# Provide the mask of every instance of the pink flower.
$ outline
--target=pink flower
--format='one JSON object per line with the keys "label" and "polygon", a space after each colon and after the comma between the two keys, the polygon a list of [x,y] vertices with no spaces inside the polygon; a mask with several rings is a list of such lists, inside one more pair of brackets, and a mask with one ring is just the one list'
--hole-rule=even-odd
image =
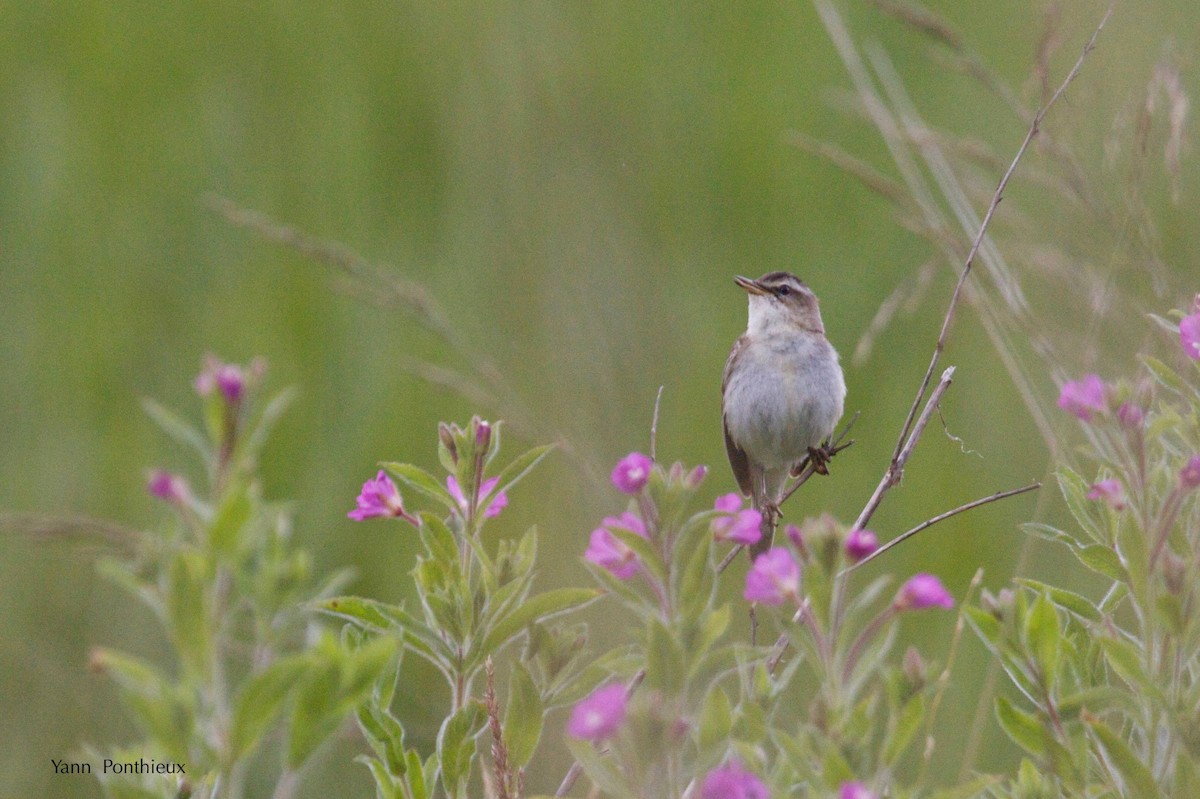
{"label": "pink flower", "polygon": [[895,599],[893,605],[897,610],[920,610],[935,607],[950,608],[954,607],[954,600],[937,577],[930,574],[920,573],[912,577],[902,586]]}
{"label": "pink flower", "polygon": [[1200,360],[1200,308],[1180,321],[1179,329],[1180,343],[1186,355],[1195,360]]}
{"label": "pink flower", "polygon": [[[466,515],[468,507],[468,500],[464,495],[454,475],[448,475],[446,481],[447,490],[458,504],[462,514]],[[502,491],[492,497],[483,513],[484,518],[494,518],[509,504],[506,492]],[[494,488],[498,481],[498,476],[485,480],[480,486],[479,495],[481,499],[487,496]]]}
{"label": "pink flower", "polygon": [[769,605],[779,605],[790,599],[794,601],[798,599],[800,584],[800,569],[789,550],[781,547],[772,549],[758,556],[747,575],[745,588],[743,596],[747,601],[758,602]]}
{"label": "pink flower", "polygon": [[227,364],[222,362],[214,356],[208,355],[205,360],[205,364],[194,383],[196,391],[202,396],[210,396],[214,390],[219,390],[229,404],[237,403],[243,396],[247,380],[245,371],[239,366],[235,364]]}
{"label": "pink flower", "polygon": [[701,799],[769,799],[769,793],[764,783],[754,774],[744,769],[738,761],[731,761],[725,765],[711,771],[706,775],[701,788]]}
{"label": "pink flower", "polygon": [[1181,486],[1185,491],[1194,489],[1200,486],[1200,454],[1192,457],[1179,473],[1179,478]]}
{"label": "pink flower", "polygon": [[1126,507],[1126,500],[1122,484],[1116,479],[1110,478],[1095,483],[1087,495],[1089,500],[1102,500],[1115,510],[1120,511]]}
{"label": "pink flower", "polygon": [[856,563],[864,559],[876,551],[879,545],[876,534],[869,530],[856,529],[851,531],[848,535],[845,542],[845,549],[847,556],[851,562]]}
{"label": "pink flower", "polygon": [[1138,405],[1131,402],[1125,402],[1117,409],[1117,417],[1119,422],[1124,426],[1131,429],[1139,429],[1144,425],[1145,414],[1144,410]]}
{"label": "pink flower", "polygon": [[415,525],[419,525],[419,521],[407,513],[403,507],[401,496],[395,483],[381,470],[374,479],[365,481],[356,500],[358,506],[347,514],[350,519],[360,521],[372,518],[387,517],[402,518]]}
{"label": "pink flower", "polygon": [[1090,422],[1093,413],[1105,410],[1105,386],[1101,378],[1094,374],[1090,374],[1077,381],[1069,381],[1063,385],[1058,402],[1058,406],[1085,422]]}
{"label": "pink flower", "polygon": [[713,521],[712,528],[716,539],[720,541],[727,541],[748,546],[757,543],[762,537],[761,531],[762,517],[760,511],[748,509],[740,511],[726,518],[720,518]]}
{"label": "pink flower", "polygon": [[743,503],[743,499],[740,494],[734,493],[730,493],[717,497],[714,503],[714,509],[724,513],[734,513],[742,509]]}
{"label": "pink flower", "polygon": [[592,531],[588,547],[585,553],[585,559],[607,570],[619,579],[626,580],[638,572],[638,564],[636,553],[626,544],[610,531],[613,527],[629,530],[646,539],[647,535],[644,524],[638,516],[628,511],[617,517],[605,517],[602,526]]}
{"label": "pink flower", "polygon": [[653,466],[653,461],[647,456],[638,452],[632,452],[617,463],[611,474],[611,479],[615,487],[623,493],[631,495],[639,493],[647,483]]}
{"label": "pink flower", "polygon": [[868,789],[866,785],[861,782],[855,781],[843,783],[840,787],[839,792],[839,799],[877,799],[876,795]]}
{"label": "pink flower", "polygon": [[722,514],[713,520],[710,528],[717,541],[729,541],[744,545],[751,545],[761,540],[761,527],[762,519],[760,511],[748,509],[743,510],[743,499],[737,492],[718,496],[714,504],[714,509]]}
{"label": "pink flower", "polygon": [[183,505],[188,501],[191,495],[190,489],[185,479],[179,476],[163,470],[156,470],[151,473],[147,483],[147,489],[151,495],[175,505]]}
{"label": "pink flower", "polygon": [[627,706],[626,692],[624,687],[618,684],[612,684],[598,689],[575,705],[567,725],[567,731],[572,737],[594,741],[600,741],[613,735],[625,719]]}

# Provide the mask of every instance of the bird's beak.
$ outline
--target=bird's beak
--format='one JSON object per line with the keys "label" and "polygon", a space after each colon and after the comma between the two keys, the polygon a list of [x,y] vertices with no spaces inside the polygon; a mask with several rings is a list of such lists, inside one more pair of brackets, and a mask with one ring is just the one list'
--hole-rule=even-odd
{"label": "bird's beak", "polygon": [[736,284],[750,294],[755,295],[764,295],[770,292],[761,286],[757,281],[739,275],[734,278]]}

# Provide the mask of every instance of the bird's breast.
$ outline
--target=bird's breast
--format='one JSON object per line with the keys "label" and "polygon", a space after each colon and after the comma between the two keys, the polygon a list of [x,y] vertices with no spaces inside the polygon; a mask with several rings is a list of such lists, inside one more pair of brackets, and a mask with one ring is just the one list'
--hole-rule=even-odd
{"label": "bird's breast", "polygon": [[754,339],[744,346],[730,370],[724,395],[725,418],[731,438],[757,463],[768,468],[791,465],[830,435],[842,413],[845,389],[836,351],[823,336],[807,332],[799,335]]}

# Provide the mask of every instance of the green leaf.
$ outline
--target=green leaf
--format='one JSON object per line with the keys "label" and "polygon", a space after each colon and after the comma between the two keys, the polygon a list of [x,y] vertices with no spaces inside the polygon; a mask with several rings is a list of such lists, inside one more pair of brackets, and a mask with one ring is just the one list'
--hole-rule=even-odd
{"label": "green leaf", "polygon": [[930,795],[928,799],[975,799],[975,797],[990,796],[988,789],[1000,783],[1002,778],[995,775],[983,775],[957,786],[937,791]]}
{"label": "green leaf", "polygon": [[242,532],[251,517],[253,508],[248,485],[244,483],[239,483],[231,487],[224,497],[214,517],[209,530],[209,540],[214,550],[220,555],[230,558],[234,556],[240,548]]}
{"label": "green leaf", "polygon": [[479,728],[483,714],[479,705],[474,702],[470,702],[445,720],[441,726],[437,739],[437,754],[443,788],[449,798],[461,795],[462,786],[469,774],[474,755],[473,736]]}
{"label": "green leaf", "polygon": [[666,566],[658,551],[648,539],[630,530],[617,526],[607,526],[608,530],[617,538],[634,552],[639,562],[647,569],[654,580],[660,585],[665,585],[667,580]]}
{"label": "green leaf", "polygon": [[1017,578],[1016,582],[1048,596],[1058,606],[1088,621],[1100,621],[1103,617],[1099,610],[1085,597],[1079,594],[1031,579]]}
{"label": "green leaf", "polygon": [[713,684],[709,689],[701,713],[698,734],[698,741],[701,752],[705,752],[716,747],[724,747],[729,738],[733,722],[731,702],[725,692],[719,685]]}
{"label": "green leaf", "polygon": [[308,661],[304,657],[294,656],[276,661],[264,670],[245,681],[235,700],[231,734],[229,757],[231,761],[243,758],[257,747],[264,735],[279,715],[289,694],[308,667]]}
{"label": "green leaf", "polygon": [[1161,694],[1158,688],[1148,676],[1144,668],[1144,656],[1134,643],[1123,639],[1104,636],[1096,639],[1104,653],[1106,662],[1133,691],[1159,699]]}
{"label": "green leaf", "polygon": [[695,623],[708,607],[716,581],[710,573],[710,554],[712,546],[712,537],[706,534],[699,537],[688,553],[678,580],[676,597],[682,619],[686,623]]}
{"label": "green leaf", "polygon": [[1139,358],[1157,381],[1167,389],[1180,396],[1186,397],[1190,392],[1187,383],[1167,365],[1158,359],[1148,355],[1143,355]]}
{"label": "green leaf", "polygon": [[169,589],[167,595],[167,612],[170,630],[181,659],[187,669],[202,680],[208,680],[211,653],[209,616],[208,577],[209,572],[205,559],[197,552],[186,550],[178,553],[169,566]]}
{"label": "green leaf", "polygon": [[1039,594],[1025,618],[1025,640],[1038,666],[1046,687],[1052,687],[1057,676],[1061,639],[1061,631],[1057,614],[1052,603],[1045,594]]}
{"label": "green leaf", "polygon": [[512,488],[530,472],[535,466],[555,448],[554,443],[533,448],[519,456],[507,465],[497,476],[497,482],[493,490],[486,495],[481,497],[479,507],[486,508],[490,502],[491,497],[495,496]]}
{"label": "green leaf", "polygon": [[257,456],[270,434],[275,425],[297,396],[297,392],[294,388],[290,387],[276,393],[268,403],[260,415],[256,424],[245,440],[245,451],[252,456]]}
{"label": "green leaf", "polygon": [[995,701],[995,712],[998,723],[1011,740],[1023,749],[1033,755],[1040,758],[1046,755],[1045,731],[1043,726],[1033,715],[1018,709],[1006,697],[998,696]]}
{"label": "green leaf", "polygon": [[679,643],[663,623],[655,617],[649,621],[647,640],[647,651],[646,680],[648,685],[662,691],[669,697],[675,696],[683,682],[685,667],[683,650]]}
{"label": "green leaf", "polygon": [[524,664],[516,662],[513,667],[509,685],[509,696],[503,724],[504,741],[508,749],[509,761],[514,768],[523,768],[528,764],[536,750],[542,731],[545,713],[541,696]]}
{"label": "green leaf", "polygon": [[382,761],[377,758],[367,755],[359,755],[354,758],[354,762],[362,764],[370,770],[376,785],[378,799],[397,799],[401,796],[395,778],[390,774]]}
{"label": "green leaf", "polygon": [[193,448],[201,457],[206,466],[212,463],[214,459],[214,455],[206,438],[200,430],[187,423],[173,412],[152,399],[142,398],[143,409],[162,430],[177,441]]}
{"label": "green leaf", "polygon": [[893,767],[898,761],[911,742],[925,717],[925,702],[923,696],[918,695],[911,698],[901,710],[884,748],[883,755],[883,762]]}
{"label": "green leaf", "polygon": [[601,594],[593,589],[571,588],[562,588],[537,595],[529,599],[496,623],[487,634],[475,655],[494,654],[531,623],[556,616],[584,606],[597,598]]}
{"label": "green leaf", "polygon": [[1094,572],[1118,582],[1124,582],[1128,581],[1128,576],[1116,553],[1108,546],[1100,544],[1093,544],[1074,549],[1073,551],[1079,561],[1085,566]]}
{"label": "green leaf", "polygon": [[457,513],[461,511],[457,501],[450,494],[432,475],[413,465],[396,462],[385,462],[380,465],[407,486],[421,494],[442,504],[449,510]]}
{"label": "green leaf", "polygon": [[1107,761],[1118,771],[1122,784],[1117,787],[1125,799],[1159,799],[1162,795],[1150,770],[1128,746],[1125,741],[1099,719],[1088,716],[1084,719],[1089,726],[1105,755]]}
{"label": "green leaf", "polygon": [[994,652],[999,644],[1003,629],[1001,621],[991,613],[981,608],[971,605],[965,605],[963,609],[968,622],[987,646]]}
{"label": "green leaf", "polygon": [[419,515],[422,522],[419,532],[422,541],[430,557],[447,568],[454,569],[458,563],[460,555],[456,538],[449,528],[437,514],[422,511]]}
{"label": "green leaf", "polygon": [[306,679],[299,685],[288,743],[287,762],[291,768],[299,768],[326,738],[334,732],[344,717],[367,697],[373,684],[394,654],[395,641],[385,638],[378,638],[351,652],[334,646],[321,646],[307,654],[308,666],[304,672]]}
{"label": "green leaf", "polygon": [[93,666],[101,670],[120,687],[122,701],[146,735],[174,757],[182,758],[186,757],[194,726],[194,709],[188,701],[189,691],[185,688],[175,689],[173,682],[154,666],[136,657],[108,649],[99,648],[94,651],[91,661]]}
{"label": "green leaf", "polygon": [[1108,537],[1103,532],[1092,512],[1094,505],[1085,498],[1090,488],[1086,481],[1070,468],[1063,466],[1057,472],[1057,477],[1061,492],[1072,514],[1076,521],[1093,541],[1104,544],[1109,543]]}
{"label": "green leaf", "polygon": [[402,633],[405,645],[438,664],[448,662],[452,655],[446,644],[423,623],[400,607],[373,600],[352,596],[341,596],[327,599],[314,603],[317,608],[355,623],[369,630]]}

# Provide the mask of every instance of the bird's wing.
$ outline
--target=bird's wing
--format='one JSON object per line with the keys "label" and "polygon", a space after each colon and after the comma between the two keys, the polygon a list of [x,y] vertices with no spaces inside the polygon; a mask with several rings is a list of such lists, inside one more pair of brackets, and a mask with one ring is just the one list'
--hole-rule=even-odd
{"label": "bird's wing", "polygon": [[743,495],[750,496],[752,492],[753,481],[749,459],[746,453],[731,437],[724,411],[724,396],[735,359],[748,342],[748,338],[743,335],[735,342],[725,365],[722,381],[722,417],[724,437],[728,459],[736,481]]}

